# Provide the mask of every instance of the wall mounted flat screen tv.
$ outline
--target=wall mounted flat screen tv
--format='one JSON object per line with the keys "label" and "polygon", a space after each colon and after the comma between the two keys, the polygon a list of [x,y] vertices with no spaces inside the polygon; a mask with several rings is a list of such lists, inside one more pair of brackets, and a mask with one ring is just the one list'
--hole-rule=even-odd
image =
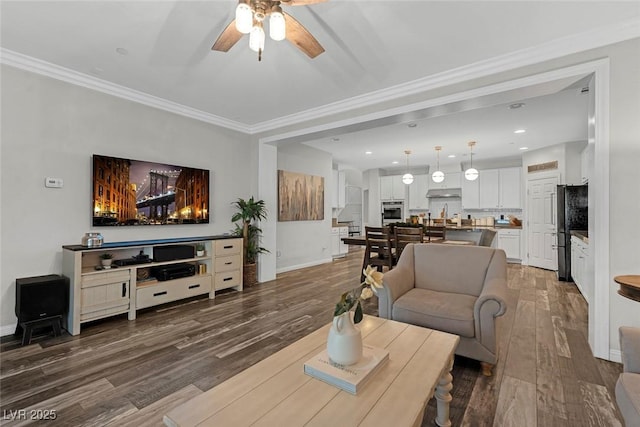
{"label": "wall mounted flat screen tv", "polygon": [[209,223],[209,170],[98,155],[93,155],[93,226],[161,225],[174,224],[196,224]]}

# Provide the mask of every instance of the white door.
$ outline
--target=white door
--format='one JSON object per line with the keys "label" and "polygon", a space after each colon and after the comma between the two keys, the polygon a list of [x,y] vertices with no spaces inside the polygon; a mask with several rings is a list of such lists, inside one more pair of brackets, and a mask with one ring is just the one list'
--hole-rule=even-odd
{"label": "white door", "polygon": [[529,216],[528,221],[528,265],[556,271],[558,266],[557,253],[557,211],[556,194],[558,182],[558,177],[548,177],[550,178],[529,179],[527,187]]}

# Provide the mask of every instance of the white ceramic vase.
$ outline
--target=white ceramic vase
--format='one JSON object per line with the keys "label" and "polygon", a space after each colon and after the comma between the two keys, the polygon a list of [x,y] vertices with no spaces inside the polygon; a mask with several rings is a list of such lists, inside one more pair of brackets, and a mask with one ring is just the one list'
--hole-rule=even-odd
{"label": "white ceramic vase", "polygon": [[327,347],[328,355],[332,362],[342,365],[351,365],[356,363],[361,359],[363,350],[361,331],[354,325],[350,311],[334,317],[332,325],[328,334]]}

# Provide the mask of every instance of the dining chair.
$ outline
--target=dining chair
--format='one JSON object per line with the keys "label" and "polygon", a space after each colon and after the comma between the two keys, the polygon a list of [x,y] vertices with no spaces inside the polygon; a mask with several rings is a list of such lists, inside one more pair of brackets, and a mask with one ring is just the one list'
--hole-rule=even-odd
{"label": "dining chair", "polygon": [[[395,256],[394,255],[390,231],[388,227],[373,227],[365,226],[365,239],[366,243],[362,269],[364,270],[368,265],[375,266],[378,271],[382,271],[385,266],[389,269],[393,268]],[[364,274],[360,280],[364,280]]]}
{"label": "dining chair", "polygon": [[439,240],[444,240],[446,237],[446,226],[427,225],[425,228],[424,236],[427,237],[426,241],[430,242],[433,238]]}
{"label": "dining chair", "polygon": [[423,241],[424,231],[422,227],[399,227],[395,226],[394,229],[395,258],[397,262],[397,260],[401,255],[402,251],[407,244],[412,243],[422,243]]}

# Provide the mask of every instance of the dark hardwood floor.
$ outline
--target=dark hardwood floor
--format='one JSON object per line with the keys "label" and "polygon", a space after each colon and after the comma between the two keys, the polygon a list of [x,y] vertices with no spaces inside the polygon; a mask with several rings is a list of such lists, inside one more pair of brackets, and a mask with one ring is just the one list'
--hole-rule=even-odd
{"label": "dark hardwood floor", "polygon": [[[9,421],[14,411],[35,409],[54,410],[58,419],[37,424],[80,426],[156,426],[162,424],[162,415],[173,407],[209,389],[330,321],[335,303],[342,292],[358,285],[363,251],[355,250],[346,258],[327,264],[281,274],[275,281],[259,284],[240,293],[234,291],[218,294],[213,301],[203,297],[141,311],[134,322],[122,316],[84,325],[80,336],[36,337],[31,345],[23,347],[12,337],[3,337],[0,346],[0,406],[3,411],[2,425],[26,425],[27,421]],[[593,358],[587,343],[586,304],[573,284],[558,282],[552,272],[510,264],[508,312],[499,321],[499,361],[493,377],[482,377],[478,362],[457,357],[454,369],[454,399],[451,410],[453,424],[469,426],[622,426],[614,401],[614,386],[622,365]],[[432,425],[436,407],[430,404],[425,413],[424,426]],[[365,313],[377,315],[377,302],[372,300],[365,307]]]}

